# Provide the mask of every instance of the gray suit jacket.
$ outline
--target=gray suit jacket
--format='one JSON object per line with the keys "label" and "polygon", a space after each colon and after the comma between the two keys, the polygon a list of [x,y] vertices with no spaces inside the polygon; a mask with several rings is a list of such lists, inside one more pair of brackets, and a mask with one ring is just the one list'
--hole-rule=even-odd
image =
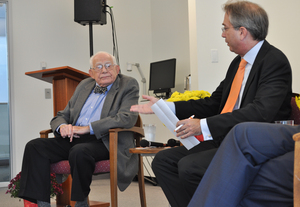
{"label": "gray suit jacket", "polygon": [[[138,113],[130,112],[131,105],[138,104],[139,92],[139,87],[137,81],[133,78],[120,74],[119,74],[108,93],[104,103],[101,116],[99,120],[91,123],[94,132],[97,139],[102,139],[102,140],[109,151],[109,137],[108,130],[111,128],[115,128],[119,127],[124,128],[129,128],[133,127],[137,119]],[[119,132],[118,147],[118,160],[117,164],[118,178],[118,186],[121,191],[125,190],[131,182],[138,170],[138,159],[137,155],[129,153],[129,148],[135,147],[133,133],[129,132]],[[95,86],[96,82],[93,78],[88,78],[80,82],[65,109],[58,112],[56,117],[51,120],[51,127],[56,137],[61,136],[55,131],[57,127],[64,123],[75,125],[76,122],[80,114],[81,110],[89,95]]]}

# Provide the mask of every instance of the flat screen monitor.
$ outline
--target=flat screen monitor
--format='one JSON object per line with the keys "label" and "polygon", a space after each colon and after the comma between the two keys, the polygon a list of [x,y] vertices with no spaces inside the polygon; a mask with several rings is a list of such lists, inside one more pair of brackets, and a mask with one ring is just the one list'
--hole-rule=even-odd
{"label": "flat screen monitor", "polygon": [[160,96],[164,98],[169,98],[170,96],[171,88],[174,88],[175,86],[176,63],[176,60],[177,59],[174,58],[166,60],[150,63],[150,73],[149,90],[153,90],[155,94],[159,93],[163,93],[166,95],[164,96]]}

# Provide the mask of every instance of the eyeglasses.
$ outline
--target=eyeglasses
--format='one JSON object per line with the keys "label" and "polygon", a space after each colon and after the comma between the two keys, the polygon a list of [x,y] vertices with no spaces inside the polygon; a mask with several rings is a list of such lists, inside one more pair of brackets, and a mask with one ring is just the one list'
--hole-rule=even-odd
{"label": "eyeglasses", "polygon": [[224,32],[228,30],[229,28],[230,27],[225,27],[225,26],[221,28],[222,32]]}
{"label": "eyeglasses", "polygon": [[[224,32],[226,31],[232,27],[225,27],[224,25],[221,29],[223,33]],[[232,28],[237,29],[241,27],[239,27],[233,27]]]}
{"label": "eyeglasses", "polygon": [[93,69],[97,72],[102,72],[103,71],[103,67],[105,67],[108,72],[110,70],[114,68],[112,67],[116,65],[111,63],[107,63],[103,65],[102,64],[96,65],[95,68],[90,68]]}

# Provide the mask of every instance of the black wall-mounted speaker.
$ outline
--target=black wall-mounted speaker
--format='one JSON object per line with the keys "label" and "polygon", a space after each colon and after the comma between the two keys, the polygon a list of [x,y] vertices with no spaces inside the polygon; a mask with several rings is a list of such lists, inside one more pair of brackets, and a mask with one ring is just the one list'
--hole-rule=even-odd
{"label": "black wall-mounted speaker", "polygon": [[106,24],[106,0],[74,0],[74,21],[80,24],[85,25],[90,23],[103,25]]}

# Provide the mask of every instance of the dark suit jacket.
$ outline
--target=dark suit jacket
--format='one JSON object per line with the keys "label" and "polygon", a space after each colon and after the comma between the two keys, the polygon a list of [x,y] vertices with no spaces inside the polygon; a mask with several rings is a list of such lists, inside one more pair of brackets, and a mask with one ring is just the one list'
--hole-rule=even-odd
{"label": "dark suit jacket", "polygon": [[[119,127],[124,128],[129,128],[133,127],[137,119],[138,113],[130,112],[131,105],[138,104],[139,92],[139,87],[137,81],[133,78],[120,74],[119,74],[108,93],[105,100],[102,111],[100,120],[91,123],[94,132],[97,139],[102,139],[107,149],[109,150],[109,137],[108,130],[111,128],[115,128]],[[137,155],[129,153],[129,148],[135,147],[133,133],[129,132],[122,132],[119,134],[118,145],[118,159],[117,163],[118,173],[118,186],[121,191],[125,190],[131,182],[133,178],[136,174],[138,169],[138,159]],[[83,106],[94,87],[96,83],[94,79],[88,78],[80,82],[66,107],[63,111],[59,111],[56,117],[53,118],[51,122],[51,127],[55,134],[55,136],[61,136],[55,131],[57,127],[64,123],[75,125]]]}
{"label": "dark suit jacket", "polygon": [[288,60],[284,54],[265,40],[254,62],[246,84],[241,102],[240,109],[236,110],[231,113],[220,114],[225,104],[230,91],[230,88],[236,72],[238,68],[241,57],[237,56],[231,63],[228,70],[225,78],[211,95],[211,97],[195,101],[193,100],[186,102],[175,102],[176,114],[179,119],[184,119],[194,114],[196,118],[207,118],[207,123],[215,142],[220,142],[230,130],[234,126],[239,123],[248,121],[265,122],[273,122],[276,120],[281,120],[288,119],[291,109],[290,103],[292,94],[291,83],[291,68]]}

